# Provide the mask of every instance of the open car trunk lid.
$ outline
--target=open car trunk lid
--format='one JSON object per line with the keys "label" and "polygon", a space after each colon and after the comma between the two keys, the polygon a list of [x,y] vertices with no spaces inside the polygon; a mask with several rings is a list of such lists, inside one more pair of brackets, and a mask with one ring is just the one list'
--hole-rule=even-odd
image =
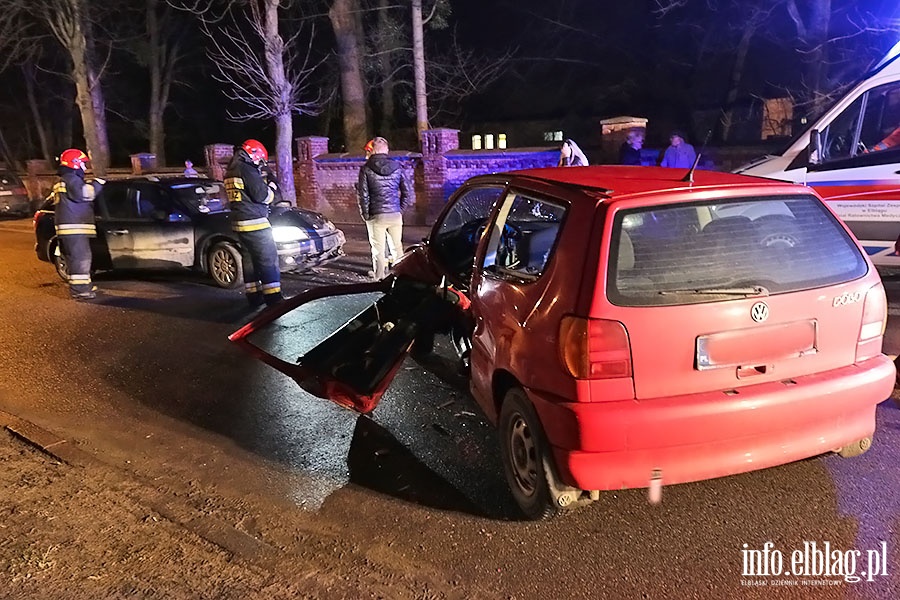
{"label": "open car trunk lid", "polygon": [[[292,378],[307,392],[364,414],[375,409],[419,333],[441,322],[463,297],[451,288],[420,283],[406,278],[390,278],[380,282],[322,287],[311,290],[283,302],[263,312],[251,322],[228,337],[254,356]],[[314,325],[332,311],[339,298],[357,296],[365,306],[321,341],[305,349],[303,340],[313,335]],[[316,308],[291,320],[291,313],[320,300]]]}

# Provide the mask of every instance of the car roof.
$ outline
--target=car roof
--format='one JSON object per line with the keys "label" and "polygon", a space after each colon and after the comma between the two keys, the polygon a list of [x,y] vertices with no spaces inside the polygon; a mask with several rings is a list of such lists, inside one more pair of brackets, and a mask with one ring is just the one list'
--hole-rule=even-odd
{"label": "car roof", "polygon": [[126,184],[147,183],[157,183],[169,187],[189,185],[207,185],[213,183],[223,183],[219,180],[203,177],[187,177],[182,175],[148,174],[143,176],[131,177],[120,179],[110,179],[110,183]]}
{"label": "car roof", "polygon": [[[803,186],[763,178],[716,171],[694,170],[693,182],[684,181],[689,169],[629,166],[589,166],[561,168],[555,167],[530,169],[510,172],[497,175],[508,179],[509,183],[526,185],[529,181],[580,189],[592,195],[600,194],[611,199],[621,199],[627,196],[640,194],[667,193],[708,188],[739,187],[793,187],[795,192]],[[485,176],[495,180],[497,176]],[[803,190],[812,193],[807,187]]]}

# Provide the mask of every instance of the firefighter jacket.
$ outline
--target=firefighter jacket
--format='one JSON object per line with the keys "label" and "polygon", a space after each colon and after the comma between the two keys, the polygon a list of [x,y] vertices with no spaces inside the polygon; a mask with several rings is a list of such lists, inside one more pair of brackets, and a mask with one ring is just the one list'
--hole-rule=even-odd
{"label": "firefighter jacket", "polygon": [[55,213],[54,219],[57,235],[96,235],[96,228],[94,218],[93,200],[101,187],[101,183],[97,181],[88,183],[84,179],[84,170],[61,166],[58,172],[61,180],[53,186],[52,193],[54,197]]}
{"label": "firefighter jacket", "polygon": [[224,181],[229,202],[233,230],[239,232],[250,232],[271,227],[268,220],[269,206],[274,198],[274,191],[266,182],[259,169],[251,161],[244,149],[238,149],[227,169]]}

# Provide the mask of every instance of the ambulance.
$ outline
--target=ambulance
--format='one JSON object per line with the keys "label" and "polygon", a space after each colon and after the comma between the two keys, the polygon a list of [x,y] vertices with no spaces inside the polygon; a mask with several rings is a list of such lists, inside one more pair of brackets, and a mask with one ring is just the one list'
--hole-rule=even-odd
{"label": "ambulance", "polygon": [[900,235],[900,42],[847,93],[791,142],[781,154],[765,156],[737,169],[737,173],[771,178],[804,184],[813,187],[854,233],[876,266],[900,266],[900,254],[895,247]]}

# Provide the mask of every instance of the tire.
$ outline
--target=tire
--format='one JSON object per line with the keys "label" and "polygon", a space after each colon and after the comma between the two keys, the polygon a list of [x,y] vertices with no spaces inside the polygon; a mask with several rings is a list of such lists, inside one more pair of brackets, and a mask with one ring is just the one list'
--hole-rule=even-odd
{"label": "tire", "polygon": [[845,446],[836,452],[843,458],[852,458],[863,454],[870,449],[872,442],[872,437],[868,436]]}
{"label": "tire", "polygon": [[49,257],[55,268],[57,274],[64,282],[68,283],[69,279],[68,274],[68,265],[66,257],[60,250],[58,256],[56,253],[59,248],[58,244],[50,244],[48,250]]}
{"label": "tire", "polygon": [[549,448],[540,422],[534,409],[524,392],[519,388],[512,388],[505,394],[499,418],[499,433],[501,448],[501,456],[505,475],[513,496],[525,517],[530,520],[541,520],[554,517],[561,513],[561,506],[554,499],[551,489],[556,486],[554,476],[550,468]]}
{"label": "tire", "polygon": [[207,271],[217,286],[226,289],[235,289],[243,283],[242,274],[242,263],[241,254],[234,245],[228,242],[220,242],[213,245],[207,253]]}

